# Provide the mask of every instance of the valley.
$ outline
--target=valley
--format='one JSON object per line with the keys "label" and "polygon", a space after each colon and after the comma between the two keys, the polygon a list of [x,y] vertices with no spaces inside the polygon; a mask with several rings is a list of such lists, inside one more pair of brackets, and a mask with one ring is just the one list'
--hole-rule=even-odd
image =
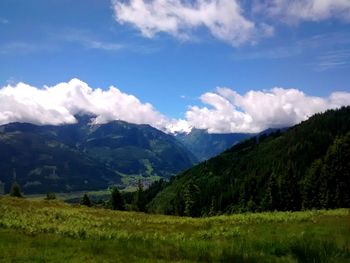
{"label": "valley", "polygon": [[8,193],[14,176],[22,187],[23,192],[28,194],[52,192],[66,192],[102,190],[112,185],[117,185],[122,188],[132,188],[136,186],[139,179],[145,182],[145,186],[161,178],[167,179],[192,165],[197,160],[186,148],[173,137],[147,125],[138,125],[117,121],[101,125],[91,125],[91,116],[79,116],[77,124],[54,126],[40,126],[23,123],[11,123],[0,127],[0,180],[4,182]]}

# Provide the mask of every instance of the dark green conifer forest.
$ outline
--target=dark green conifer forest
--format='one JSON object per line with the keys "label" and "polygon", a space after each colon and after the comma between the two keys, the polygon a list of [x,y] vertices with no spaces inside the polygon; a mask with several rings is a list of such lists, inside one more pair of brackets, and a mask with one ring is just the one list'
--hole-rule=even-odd
{"label": "dark green conifer forest", "polygon": [[350,107],[344,107],[337,110],[330,110],[322,114],[318,114],[282,133],[278,131],[266,136],[255,137],[238,144],[216,157],[197,165],[177,176],[148,204],[148,210],[152,212],[193,216],[202,216],[225,213],[271,211],[275,210],[288,211],[293,211],[316,208],[327,208],[350,207]]}

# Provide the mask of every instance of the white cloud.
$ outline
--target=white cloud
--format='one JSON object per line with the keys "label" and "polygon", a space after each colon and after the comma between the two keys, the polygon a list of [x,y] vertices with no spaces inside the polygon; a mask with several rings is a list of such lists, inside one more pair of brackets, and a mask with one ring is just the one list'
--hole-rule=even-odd
{"label": "white cloud", "polygon": [[325,53],[318,56],[315,65],[315,69],[319,71],[323,71],[331,69],[335,69],[349,67],[350,65],[350,50],[348,49],[336,49],[338,50],[333,50]]}
{"label": "white cloud", "polygon": [[0,125],[12,122],[27,122],[40,125],[47,124],[57,125],[77,122],[74,115],[81,113],[91,113],[97,116],[94,123],[99,124],[115,120],[121,120],[138,124],[148,124],[154,127],[171,133],[178,132],[188,132],[193,128],[206,129],[212,133],[243,132],[258,132],[267,128],[284,127],[293,125],[305,120],[313,114],[332,108],[337,108],[344,105],[350,105],[350,92],[334,92],[327,98],[308,96],[299,90],[295,89],[274,88],[270,90],[256,91],[250,91],[242,95],[228,88],[217,88],[216,92],[210,92],[203,94],[199,99],[208,106],[190,106],[186,113],[184,119],[171,119],[158,112],[151,104],[142,102],[133,95],[127,94],[112,86],[105,90],[99,88],[93,89],[84,82],[78,79],[73,79],[68,82],[63,82],[53,86],[41,88],[34,87],[24,83],[10,84],[0,89]]}
{"label": "white cloud", "polygon": [[329,19],[335,19],[350,22],[350,0],[253,0],[249,1],[237,0],[195,0],[191,1],[185,0],[112,0],[112,4],[114,11],[116,21],[121,24],[127,23],[132,25],[138,29],[145,37],[152,38],[158,33],[167,33],[180,39],[184,40],[195,39],[193,32],[201,28],[205,28],[210,32],[212,36],[218,39],[229,43],[234,46],[238,46],[247,43],[256,43],[259,39],[272,36],[274,33],[274,27],[272,26],[280,21],[290,24],[295,24],[306,21],[310,21],[317,22]]}
{"label": "white cloud", "polygon": [[47,51],[51,51],[56,49],[55,45],[53,45],[49,43],[36,43],[30,42],[12,41],[8,41],[10,42],[1,43],[0,46],[0,55],[13,54],[17,55],[22,54],[27,54],[31,53]]}
{"label": "white cloud", "polygon": [[101,40],[97,37],[92,34],[88,31],[79,29],[74,29],[70,28],[72,29],[66,29],[61,32],[57,32],[57,29],[51,36],[52,39],[60,41],[75,43],[82,46],[87,49],[95,49],[107,51],[118,51],[124,48],[123,44],[111,42]]}
{"label": "white cloud", "polygon": [[135,96],[124,93],[112,86],[107,90],[98,89],[93,89],[83,82],[77,79],[72,79],[71,81],[60,83],[51,87],[46,86],[42,89],[37,88],[23,83],[19,83],[15,85],[9,85],[0,89],[0,124],[4,124],[12,122],[28,122],[36,124],[51,124],[55,125],[76,122],[74,115],[80,113],[91,113],[96,115],[95,123],[104,123],[113,120],[122,120],[139,124],[149,124],[155,127],[160,128],[165,127],[167,122],[167,118],[155,110],[151,104],[140,102]]}
{"label": "white cloud", "polygon": [[[268,128],[277,128],[290,126],[305,120],[314,114],[332,108],[337,108],[344,105],[350,105],[350,92],[334,92],[327,98],[308,96],[301,91],[296,89],[273,88],[267,91],[250,91],[243,95],[227,88],[218,88],[215,93],[211,92],[203,94],[200,98],[202,102],[208,105],[203,107],[191,106],[186,113],[186,120],[189,126],[207,130],[212,133],[245,132],[259,132]],[[180,130],[175,127],[172,130]],[[180,124],[185,127],[184,123]]]}
{"label": "white cloud", "polygon": [[255,1],[255,11],[261,12],[274,17],[278,17],[286,22],[291,23],[295,23],[305,21],[319,21],[332,18],[345,20],[346,21],[350,21],[350,0],[296,0],[292,1],[288,0],[266,0],[262,2],[260,1]]}
{"label": "white cloud", "polygon": [[178,132],[183,133],[188,133],[192,131],[193,126],[191,126],[189,122],[183,119],[176,120],[175,119],[168,121],[168,122],[164,130],[169,133],[176,133]]}
{"label": "white cloud", "polygon": [[133,25],[140,30],[143,36],[151,38],[157,33],[162,32],[170,34],[181,39],[187,39],[191,38],[191,33],[195,30],[202,27],[207,28],[212,35],[216,38],[230,43],[235,46],[248,42],[254,42],[257,38],[273,35],[273,28],[265,24],[257,25],[252,21],[244,17],[243,10],[237,0],[196,0],[192,1],[170,0],[129,0],[129,2],[123,2],[114,0],[113,5],[116,19],[120,24],[128,23]]}

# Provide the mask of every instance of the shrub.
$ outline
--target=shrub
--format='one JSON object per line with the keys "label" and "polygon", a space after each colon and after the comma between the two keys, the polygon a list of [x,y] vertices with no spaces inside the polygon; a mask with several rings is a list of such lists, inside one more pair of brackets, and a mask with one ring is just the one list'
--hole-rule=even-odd
{"label": "shrub", "polygon": [[55,200],[56,198],[56,197],[55,193],[51,192],[47,193],[47,194],[45,199],[48,200]]}
{"label": "shrub", "polygon": [[20,187],[18,183],[17,182],[13,182],[12,186],[11,187],[10,196],[15,197],[23,197],[21,193]]}
{"label": "shrub", "polygon": [[92,204],[91,203],[90,199],[87,194],[84,194],[84,195],[81,200],[80,204],[86,206],[91,207]]}

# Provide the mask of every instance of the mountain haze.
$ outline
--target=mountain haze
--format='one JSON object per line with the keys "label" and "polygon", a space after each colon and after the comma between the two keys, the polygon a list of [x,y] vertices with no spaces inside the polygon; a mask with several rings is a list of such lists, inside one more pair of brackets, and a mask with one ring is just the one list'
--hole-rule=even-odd
{"label": "mountain haze", "polygon": [[241,133],[225,133],[227,134],[210,133],[206,130],[198,129],[193,128],[190,133],[179,133],[175,135],[177,139],[185,145],[195,156],[199,161],[203,161],[215,156],[226,150],[231,147],[235,144],[254,135],[255,134]]}

